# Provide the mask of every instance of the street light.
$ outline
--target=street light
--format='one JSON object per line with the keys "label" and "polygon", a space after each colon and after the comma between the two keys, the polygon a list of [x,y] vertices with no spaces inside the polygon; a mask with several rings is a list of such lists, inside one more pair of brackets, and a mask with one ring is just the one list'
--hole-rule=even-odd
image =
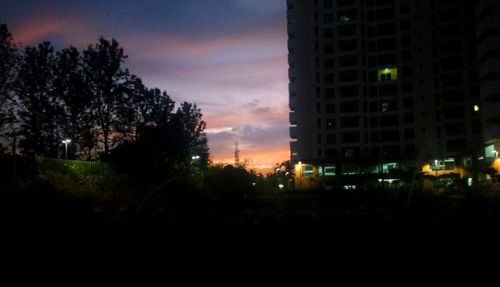
{"label": "street light", "polygon": [[69,143],[71,143],[71,140],[70,139],[66,139],[61,142],[65,144],[65,157],[67,160],[67,148]]}
{"label": "street light", "polygon": [[200,156],[198,155],[194,155],[193,157],[192,155],[192,160],[196,160],[200,159]]}

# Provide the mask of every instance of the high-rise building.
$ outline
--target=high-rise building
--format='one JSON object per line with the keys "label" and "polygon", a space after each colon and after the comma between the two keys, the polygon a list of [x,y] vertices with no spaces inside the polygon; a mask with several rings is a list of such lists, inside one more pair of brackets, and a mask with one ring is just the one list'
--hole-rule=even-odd
{"label": "high-rise building", "polygon": [[480,92],[482,103],[481,111],[484,131],[484,141],[488,144],[494,144],[499,150],[500,134],[500,1],[494,0],[480,0],[477,9],[477,36],[477,43],[480,85]]}
{"label": "high-rise building", "polygon": [[423,171],[437,175],[446,171],[464,175],[461,169],[463,155],[468,149],[482,145],[481,112],[488,109],[481,106],[478,75],[475,0],[287,0],[289,67],[289,89],[291,152],[292,161],[298,165],[296,172],[300,181],[316,175],[313,185],[327,187],[332,183],[341,183],[346,189],[362,182],[398,181],[391,171]]}

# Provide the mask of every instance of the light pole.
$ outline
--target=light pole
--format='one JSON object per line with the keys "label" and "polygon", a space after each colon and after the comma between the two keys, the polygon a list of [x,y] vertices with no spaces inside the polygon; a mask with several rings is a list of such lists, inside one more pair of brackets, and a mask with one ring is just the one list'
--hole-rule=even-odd
{"label": "light pole", "polygon": [[71,141],[70,139],[66,139],[61,142],[65,144],[65,157],[67,160],[67,152],[68,144],[72,142]]}

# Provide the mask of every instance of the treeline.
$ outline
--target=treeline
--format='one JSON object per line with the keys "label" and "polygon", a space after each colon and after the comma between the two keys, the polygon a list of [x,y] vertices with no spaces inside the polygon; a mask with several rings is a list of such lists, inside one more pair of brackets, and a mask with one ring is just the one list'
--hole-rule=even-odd
{"label": "treeline", "polygon": [[48,42],[22,48],[15,42],[6,25],[0,24],[0,134],[3,152],[33,153],[40,156],[56,158],[64,156],[64,138],[72,139],[68,149],[68,157],[83,160],[127,161],[138,169],[146,162],[159,168],[171,167],[190,161],[195,155],[199,165],[207,165],[209,158],[207,140],[204,131],[206,125],[202,118],[201,110],[193,103],[184,102],[177,106],[167,93],[156,88],[147,88],[138,77],[124,67],[126,56],[123,49],[115,39],[109,40],[102,37],[82,51],[72,46],[58,51]]}

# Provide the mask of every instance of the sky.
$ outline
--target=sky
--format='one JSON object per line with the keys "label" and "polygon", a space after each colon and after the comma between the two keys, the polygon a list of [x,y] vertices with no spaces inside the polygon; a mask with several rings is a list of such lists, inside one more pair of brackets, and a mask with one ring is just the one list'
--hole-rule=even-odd
{"label": "sky", "polygon": [[196,103],[203,113],[206,122],[210,151],[214,161],[230,163],[234,161],[235,142],[238,142],[241,161],[246,160],[252,168],[268,168],[276,163],[289,159],[288,114],[288,94],[286,34],[286,1],[280,0],[90,0],[83,1],[66,0],[0,0],[0,23],[6,23],[15,40],[23,46],[31,46],[49,40],[58,50],[72,45],[82,50],[95,43],[101,35],[108,39],[115,38],[124,49],[128,57],[125,65],[133,74],[138,75],[149,88],[157,87],[165,91],[178,103],[185,101]]}

